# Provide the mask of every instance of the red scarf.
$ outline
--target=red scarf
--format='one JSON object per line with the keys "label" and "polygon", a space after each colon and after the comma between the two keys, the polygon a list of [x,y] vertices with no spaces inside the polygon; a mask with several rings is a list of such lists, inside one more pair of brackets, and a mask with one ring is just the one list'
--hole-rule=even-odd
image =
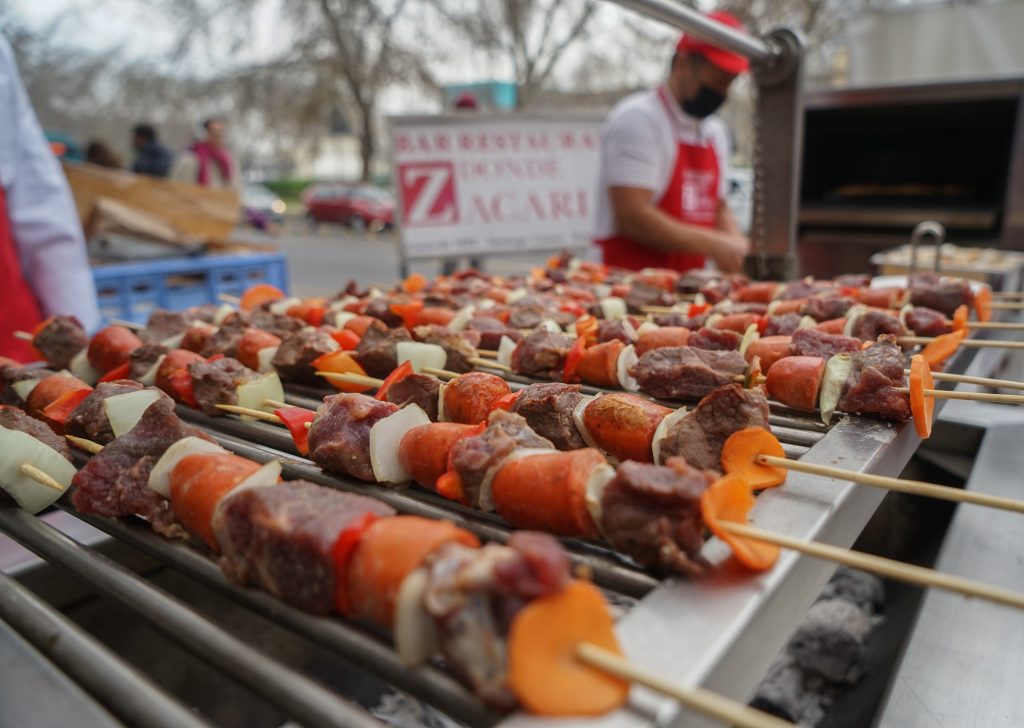
{"label": "red scarf", "polygon": [[202,186],[207,186],[210,182],[210,171],[209,164],[211,160],[217,164],[221,178],[226,183],[230,183],[232,178],[231,169],[231,158],[226,149],[219,147],[214,147],[205,142],[197,142],[191,147],[191,151],[196,155],[198,162],[198,168],[197,183]]}

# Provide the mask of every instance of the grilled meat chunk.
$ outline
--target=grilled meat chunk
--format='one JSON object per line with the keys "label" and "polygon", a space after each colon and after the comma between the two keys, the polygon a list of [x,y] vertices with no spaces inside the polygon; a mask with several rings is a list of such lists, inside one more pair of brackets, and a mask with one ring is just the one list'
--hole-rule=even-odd
{"label": "grilled meat chunk", "polygon": [[319,356],[339,350],[339,345],[330,335],[323,331],[312,327],[306,327],[283,338],[271,363],[283,379],[311,384],[321,383],[312,364]]}
{"label": "grilled meat chunk", "polygon": [[89,345],[89,337],[77,317],[61,315],[50,318],[42,329],[34,335],[32,345],[47,361],[54,368],[58,370],[68,368],[72,359]]}
{"label": "grilled meat chunk", "polygon": [[544,378],[560,378],[566,357],[574,341],[571,336],[543,331],[536,331],[527,335],[516,347],[512,355],[511,365],[513,370],[520,374],[538,376]]}
{"label": "grilled meat chunk", "polygon": [[911,418],[908,396],[894,389],[903,386],[904,374],[904,363],[902,351],[892,337],[882,336],[875,345],[852,354],[853,365],[838,405],[839,411],[857,414],[876,414],[884,418],[903,422]]}
{"label": "grilled meat chunk", "polygon": [[105,400],[110,397],[144,389],[143,385],[131,380],[117,380],[109,382],[101,382],[91,391],[72,413],[66,422],[65,429],[68,434],[88,439],[103,445],[110,443],[115,437],[108,419],[104,405]]}
{"label": "grilled meat chunk", "polygon": [[[40,441],[54,450],[68,460],[73,461],[70,448],[65,438],[58,435],[45,423],[28,415],[21,408],[5,405],[0,405],[0,427],[25,433]],[[0,491],[0,498],[4,493]]]}
{"label": "grilled meat chunk", "polygon": [[194,397],[205,414],[213,416],[222,415],[223,411],[217,408],[216,404],[229,404],[234,405],[238,403],[237,388],[239,384],[259,378],[260,374],[250,369],[237,360],[229,357],[224,357],[209,361],[204,360],[192,362],[188,366],[188,372],[192,379]]}
{"label": "grilled meat chunk", "polygon": [[832,334],[814,329],[800,329],[793,333],[791,343],[792,355],[818,357],[826,359],[840,353],[851,353],[861,350],[862,343],[859,339],[836,334]]}
{"label": "grilled meat chunk", "polygon": [[369,482],[375,482],[369,451],[369,434],[374,424],[397,411],[400,407],[389,402],[382,402],[364,395],[343,393],[326,397],[318,410],[309,432],[308,441],[310,458],[324,469],[332,472],[351,475]]}
{"label": "grilled meat chunk", "polygon": [[405,328],[388,329],[383,323],[375,323],[367,328],[355,351],[356,358],[367,373],[372,377],[385,378],[398,366],[396,348],[397,344],[402,341],[412,341],[411,336]]}
{"label": "grilled meat chunk", "polygon": [[583,398],[579,385],[556,383],[539,383],[530,385],[524,388],[513,404],[510,411],[523,417],[527,423],[539,436],[548,440],[559,450],[573,450],[587,447],[575,424],[573,411]]}
{"label": "grilled meat chunk", "polygon": [[641,390],[655,397],[670,399],[700,399],[719,387],[733,382],[733,377],[746,371],[746,362],[737,351],[711,351],[686,346],[661,348],[646,352],[630,370],[630,375],[636,379]]}

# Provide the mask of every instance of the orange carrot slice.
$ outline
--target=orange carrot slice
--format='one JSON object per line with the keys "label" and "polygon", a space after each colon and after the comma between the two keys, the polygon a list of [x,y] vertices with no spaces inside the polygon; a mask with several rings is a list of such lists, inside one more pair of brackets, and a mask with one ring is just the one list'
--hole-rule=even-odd
{"label": "orange carrot slice", "polygon": [[[339,350],[322,355],[310,363],[317,371],[324,372],[356,374],[366,376],[366,372],[355,359],[350,351]],[[328,379],[329,384],[342,391],[352,393],[361,393],[371,390],[370,386],[340,382]]]}
{"label": "orange carrot slice", "polygon": [[941,368],[945,361],[955,353],[959,347],[960,343],[967,333],[966,329],[961,329],[947,334],[943,334],[937,337],[923,348],[920,355],[933,370]]}
{"label": "orange carrot slice", "polygon": [[981,288],[975,296],[974,306],[978,320],[982,322],[987,322],[991,320],[991,309],[992,295],[991,290],[986,286]]}
{"label": "orange carrot slice", "polygon": [[924,389],[933,389],[934,383],[930,367],[922,355],[915,355],[911,361],[911,371],[909,379],[910,405],[916,432],[923,439],[927,439],[931,433],[935,402],[934,397],[925,394]]}
{"label": "orange carrot slice", "polygon": [[762,464],[757,461],[757,455],[767,455],[784,458],[785,454],[781,444],[771,432],[761,427],[748,427],[733,433],[724,444],[721,457],[722,468],[725,473],[741,475],[753,490],[761,490],[782,484],[787,476],[787,470],[781,467]]}
{"label": "orange carrot slice", "polygon": [[591,644],[621,655],[610,613],[601,592],[589,582],[572,581],[560,592],[534,600],[521,609],[513,620],[508,640],[509,686],[524,707],[532,713],[549,716],[592,716],[604,714],[623,705],[628,697],[629,683],[588,666],[577,658],[576,651],[581,642]]}
{"label": "orange carrot slice", "polygon": [[402,283],[403,290],[408,293],[414,293],[424,290],[428,284],[427,278],[420,273],[413,272]]}
{"label": "orange carrot slice", "polygon": [[243,310],[248,311],[252,310],[266,302],[280,299],[285,297],[285,293],[271,284],[261,283],[253,286],[246,290],[241,298],[240,307]]}
{"label": "orange carrot slice", "polygon": [[967,305],[961,305],[955,310],[952,322],[952,331],[959,331],[968,328],[967,322],[969,315],[969,311]]}
{"label": "orange carrot slice", "polygon": [[739,562],[751,570],[762,571],[770,569],[778,559],[779,548],[774,545],[738,536],[726,531],[720,527],[722,521],[747,524],[747,516],[755,501],[749,484],[740,474],[728,474],[718,480],[705,490],[701,498],[701,510],[704,521],[709,530],[728,544]]}

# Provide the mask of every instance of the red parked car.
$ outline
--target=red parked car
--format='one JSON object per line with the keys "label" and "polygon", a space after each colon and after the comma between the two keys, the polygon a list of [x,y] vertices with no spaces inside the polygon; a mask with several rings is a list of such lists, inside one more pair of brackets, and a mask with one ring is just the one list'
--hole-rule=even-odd
{"label": "red parked car", "polygon": [[322,184],[310,188],[304,196],[307,222],[314,228],[323,223],[338,223],[346,225],[357,231],[367,230],[377,232],[393,226],[395,202],[390,193],[377,187],[330,184]]}

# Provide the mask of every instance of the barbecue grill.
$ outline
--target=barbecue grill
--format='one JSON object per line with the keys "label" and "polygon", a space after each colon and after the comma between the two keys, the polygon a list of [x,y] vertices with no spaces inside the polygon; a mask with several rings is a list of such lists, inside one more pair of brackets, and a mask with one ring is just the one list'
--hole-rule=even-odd
{"label": "barbecue grill", "polygon": [[[833,566],[786,552],[773,570],[755,578],[723,566],[711,580],[658,579],[596,543],[574,541],[567,544],[574,561],[587,567],[621,613],[617,629],[626,654],[639,664],[687,685],[700,685],[743,701],[747,698],[831,574]],[[270,702],[303,726],[370,725],[375,721],[357,706],[207,620],[191,608],[110,559],[60,533],[35,516],[6,505],[0,508],[0,529],[57,567],[76,575],[96,591],[124,605],[174,641]],[[238,605],[337,655],[405,693],[468,725],[544,726],[548,721],[524,714],[497,716],[437,664],[410,670],[402,666],[396,654],[374,630],[301,612],[265,594],[228,583],[212,557],[191,546],[161,538],[142,522],[123,522],[76,514],[66,495],[59,507],[129,547],[223,595]],[[5,576],[0,593],[0,620],[32,643],[71,679],[126,723],[142,725],[205,725],[198,717],[15,582]],[[499,519],[416,489],[396,491],[325,473],[294,452],[285,429],[229,417],[212,418],[183,406],[178,414],[205,429],[229,450],[258,461],[282,459],[286,478],[301,478],[339,489],[373,495],[403,513],[450,519],[486,540],[504,541],[511,530]],[[789,457],[866,472],[897,476],[920,443],[912,426],[849,416],[828,427],[813,417],[771,405],[771,423]],[[884,496],[884,492],[847,483],[839,485],[793,472],[785,488],[760,495],[757,523],[768,529],[845,546],[852,544]],[[624,726],[697,724],[698,716],[682,713],[676,703],[646,695],[626,709],[590,724]],[[329,391],[297,386],[287,394],[293,404],[313,406]],[[952,361],[950,371],[966,372],[977,350],[965,349]],[[712,564],[726,561],[727,548],[704,550]],[[513,389],[532,381],[513,376]]]}

